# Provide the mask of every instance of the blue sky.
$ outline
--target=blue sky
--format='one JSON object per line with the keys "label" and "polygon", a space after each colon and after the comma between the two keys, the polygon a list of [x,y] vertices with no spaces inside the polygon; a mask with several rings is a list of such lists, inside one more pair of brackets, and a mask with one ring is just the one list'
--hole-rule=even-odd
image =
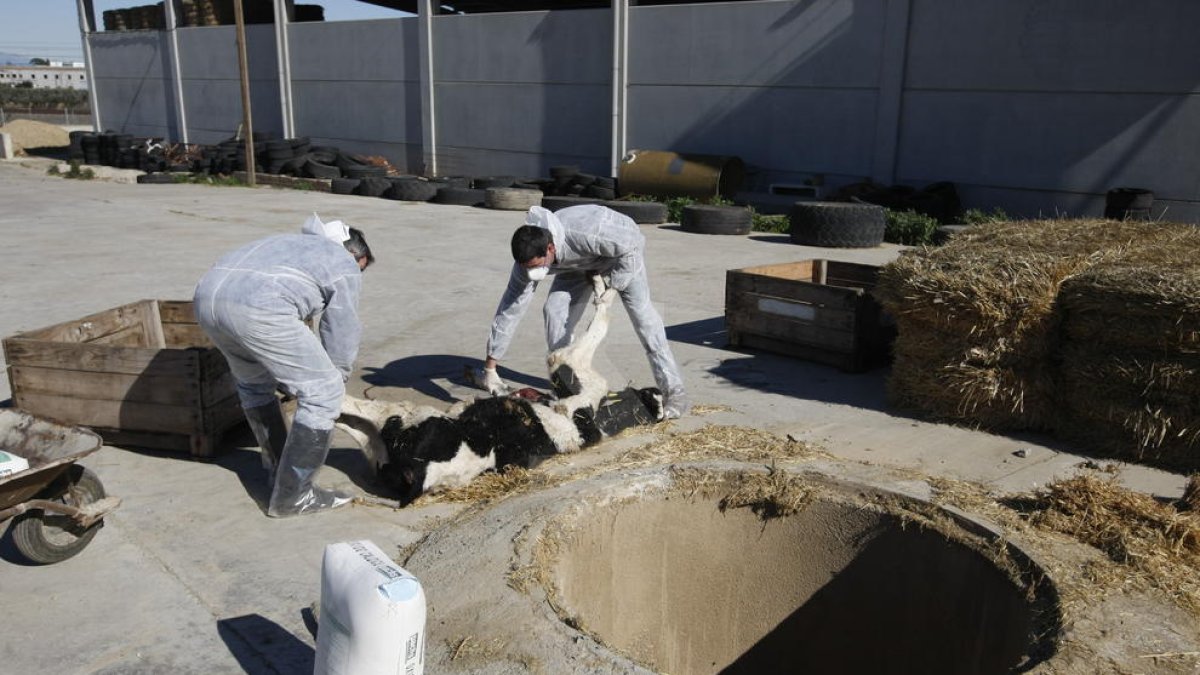
{"label": "blue sky", "polygon": [[[27,59],[39,56],[54,59],[82,59],[82,53],[78,22],[77,5],[75,0],[4,0],[2,18],[0,22],[0,53],[16,55]],[[405,16],[404,13],[352,0],[306,0],[311,3],[322,5],[325,9],[326,20],[348,20]],[[96,22],[102,27],[101,13],[108,10],[150,4],[153,0],[95,0]]]}

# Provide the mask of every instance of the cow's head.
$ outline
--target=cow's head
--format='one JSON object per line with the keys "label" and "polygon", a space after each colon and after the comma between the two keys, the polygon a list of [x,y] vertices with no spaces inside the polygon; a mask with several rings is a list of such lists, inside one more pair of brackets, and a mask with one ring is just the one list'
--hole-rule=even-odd
{"label": "cow's head", "polygon": [[419,458],[407,457],[396,457],[380,468],[379,476],[384,485],[396,492],[400,506],[405,506],[416,500],[423,492],[428,462]]}

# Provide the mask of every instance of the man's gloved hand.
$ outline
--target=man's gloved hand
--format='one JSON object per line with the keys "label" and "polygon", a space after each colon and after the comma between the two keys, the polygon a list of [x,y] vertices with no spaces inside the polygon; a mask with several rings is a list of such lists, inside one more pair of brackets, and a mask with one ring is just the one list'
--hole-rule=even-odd
{"label": "man's gloved hand", "polygon": [[593,286],[593,303],[597,305],[601,303],[601,299],[605,292],[609,287],[601,273],[590,273],[590,280]]}
{"label": "man's gloved hand", "polygon": [[690,412],[691,406],[690,400],[685,391],[681,388],[677,388],[670,391],[666,396],[663,403],[663,419],[676,419],[682,417]]}
{"label": "man's gloved hand", "polygon": [[504,396],[508,394],[510,389],[508,385],[501,379],[495,368],[485,368],[480,371],[479,381],[483,389],[487,390],[492,396]]}

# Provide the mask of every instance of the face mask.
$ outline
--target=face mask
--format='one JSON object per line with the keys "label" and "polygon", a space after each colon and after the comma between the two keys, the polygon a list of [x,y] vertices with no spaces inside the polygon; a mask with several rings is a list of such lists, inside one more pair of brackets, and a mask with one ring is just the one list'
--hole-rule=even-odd
{"label": "face mask", "polygon": [[549,271],[549,266],[540,266],[533,268],[527,269],[527,273],[529,280],[537,282],[544,279],[547,275]]}

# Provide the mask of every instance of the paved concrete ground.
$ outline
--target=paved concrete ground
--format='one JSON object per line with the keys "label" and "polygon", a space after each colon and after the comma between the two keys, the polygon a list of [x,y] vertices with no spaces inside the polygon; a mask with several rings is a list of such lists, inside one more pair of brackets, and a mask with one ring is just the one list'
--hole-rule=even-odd
{"label": "paved concrete ground", "polygon": [[[244,435],[215,463],[195,463],[177,455],[108,446],[84,461],[124,503],[82,555],[54,566],[22,565],[7,536],[0,543],[0,591],[6,614],[0,645],[0,671],[7,673],[297,673],[311,670],[314,642],[305,620],[307,609],[318,596],[321,553],[327,543],[367,537],[390,553],[416,541],[462,508],[446,504],[398,510],[361,505],[314,517],[274,521],[263,516],[264,476]],[[350,394],[444,405],[473,393],[461,379],[463,364],[477,364],[510,264],[507,241],[522,216],[516,213],[281,190],[77,181],[45,176],[46,163],[28,160],[0,163],[0,222],[8,242],[0,253],[0,335],[38,328],[144,298],[189,299],[195,282],[219,254],[253,238],[296,230],[309,212],[344,219],[364,230],[379,260],[367,274],[362,302],[365,336]],[[680,420],[680,430],[712,423],[748,425],[815,441],[840,457],[989,483],[1005,490],[1027,489],[1068,473],[1083,459],[1045,437],[1009,438],[897,416],[888,410],[884,394],[885,369],[857,376],[789,358],[725,350],[723,320],[725,269],[821,257],[881,264],[899,253],[893,245],[862,251],[798,248],[784,236],[716,237],[688,234],[669,226],[645,226],[652,291],[695,402],[730,409]],[[648,365],[627,320],[619,310],[596,363],[612,383],[652,384]],[[540,314],[531,310],[500,373],[520,385],[545,386]],[[347,438],[339,438],[322,481],[364,487],[365,463]],[[1183,490],[1183,477],[1140,467],[1126,467],[1121,476],[1131,486],[1174,498]],[[471,589],[427,588],[430,598]],[[10,395],[3,380],[0,400]]]}

